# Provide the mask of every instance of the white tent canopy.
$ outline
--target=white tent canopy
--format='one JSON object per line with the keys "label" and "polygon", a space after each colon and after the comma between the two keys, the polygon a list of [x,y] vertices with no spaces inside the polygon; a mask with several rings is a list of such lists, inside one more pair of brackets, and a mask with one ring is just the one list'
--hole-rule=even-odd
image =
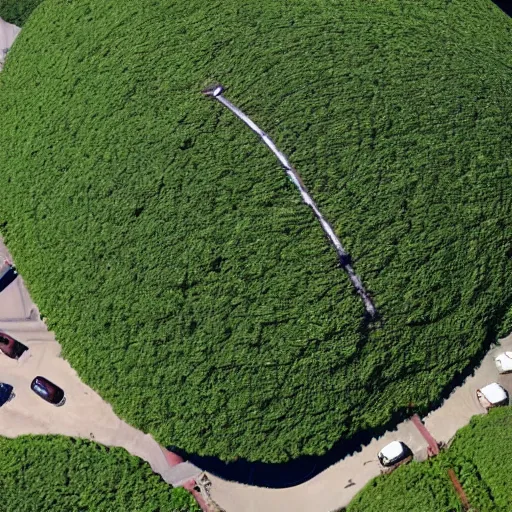
{"label": "white tent canopy", "polygon": [[0,19],[0,70],[1,70],[5,61],[5,57],[9,49],[18,35],[21,29],[15,25],[8,23],[1,18]]}

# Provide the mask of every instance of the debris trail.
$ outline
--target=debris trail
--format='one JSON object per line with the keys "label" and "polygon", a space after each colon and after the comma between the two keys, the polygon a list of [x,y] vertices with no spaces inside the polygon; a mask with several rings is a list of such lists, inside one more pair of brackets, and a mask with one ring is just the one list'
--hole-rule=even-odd
{"label": "debris trail", "polygon": [[336,250],[341,267],[346,271],[353,285],[363,302],[367,312],[371,317],[375,317],[377,312],[372,300],[363,285],[361,280],[354,270],[350,262],[350,256],[345,250],[330,224],[329,224],[320,211],[301,179],[297,171],[293,168],[284,154],[278,150],[272,139],[262,130],[245,114],[222,95],[224,88],[220,85],[216,85],[208,88],[202,91],[204,95],[214,98],[227,108],[255,132],[276,156],[283,167],[287,175],[298,189],[305,204],[310,206],[322,227],[329,240]]}

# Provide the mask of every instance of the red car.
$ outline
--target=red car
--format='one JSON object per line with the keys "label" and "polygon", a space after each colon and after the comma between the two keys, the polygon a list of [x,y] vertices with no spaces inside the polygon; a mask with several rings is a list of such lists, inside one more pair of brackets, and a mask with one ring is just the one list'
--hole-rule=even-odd
{"label": "red car", "polygon": [[0,331],[0,351],[9,357],[13,359],[18,359],[28,348],[23,344],[13,338],[4,332]]}
{"label": "red car", "polygon": [[38,376],[31,382],[31,388],[35,393],[46,401],[54,405],[59,406],[63,405],[65,402],[65,396],[64,392],[61,388],[44,377]]}

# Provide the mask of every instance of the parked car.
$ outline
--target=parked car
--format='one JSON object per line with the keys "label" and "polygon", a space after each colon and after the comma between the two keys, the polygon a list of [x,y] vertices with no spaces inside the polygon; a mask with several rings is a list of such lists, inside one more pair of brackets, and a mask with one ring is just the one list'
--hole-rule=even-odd
{"label": "parked car", "polygon": [[393,441],[384,447],[378,454],[378,457],[380,464],[386,468],[391,468],[401,464],[407,462],[412,459],[412,453],[405,443],[398,441]]}
{"label": "parked car", "polygon": [[504,352],[495,358],[495,363],[499,373],[501,374],[505,373],[512,372],[512,352]]}
{"label": "parked car", "polygon": [[18,274],[13,265],[6,261],[0,268],[0,292],[2,291],[10,284],[15,280]]}
{"label": "parked car", "polygon": [[16,340],[12,337],[4,332],[0,331],[0,351],[9,357],[13,359],[18,359],[24,352],[28,350],[28,347]]}
{"label": "parked car", "polygon": [[0,407],[4,405],[7,402],[11,400],[14,396],[13,390],[13,386],[10,385],[5,383],[0,383]]}
{"label": "parked car", "polygon": [[40,376],[36,376],[33,380],[31,384],[31,388],[35,393],[46,401],[57,406],[63,405],[65,401],[65,396],[64,392],[61,388],[44,377]]}
{"label": "parked car", "polygon": [[504,405],[508,404],[508,395],[505,389],[497,383],[491,383],[480,389],[476,390],[476,395],[480,403],[485,409],[489,409],[497,406]]}

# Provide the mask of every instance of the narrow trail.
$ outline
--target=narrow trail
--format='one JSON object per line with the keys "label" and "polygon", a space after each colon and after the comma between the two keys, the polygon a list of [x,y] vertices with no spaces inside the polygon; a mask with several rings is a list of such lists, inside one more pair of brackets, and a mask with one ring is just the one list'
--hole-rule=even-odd
{"label": "narrow trail", "polygon": [[311,207],[323,230],[336,251],[340,265],[346,272],[356,291],[363,301],[366,311],[371,317],[375,317],[377,313],[375,306],[369,294],[364,287],[360,278],[355,272],[350,262],[350,256],[335,233],[332,227],[322,214],[303,182],[298,172],[293,168],[284,154],[278,150],[272,139],[262,130],[245,114],[222,95],[224,88],[220,85],[208,88],[202,91],[204,95],[214,98],[227,108],[240,119],[253,131],[257,134],[278,159],[290,179],[298,189],[304,203]]}

